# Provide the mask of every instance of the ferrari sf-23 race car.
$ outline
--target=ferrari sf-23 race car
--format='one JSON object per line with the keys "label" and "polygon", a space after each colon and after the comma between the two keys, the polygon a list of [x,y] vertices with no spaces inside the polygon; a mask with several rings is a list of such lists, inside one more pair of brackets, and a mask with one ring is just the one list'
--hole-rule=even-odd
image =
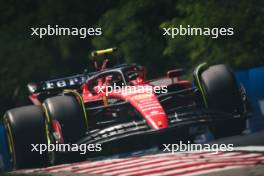
{"label": "ferrari sf-23 race car", "polygon": [[[182,69],[169,70],[165,76],[154,80],[146,80],[146,68],[136,64],[124,64],[107,67],[108,58],[118,49],[111,48],[93,52],[95,71],[57,79],[28,84],[29,97],[33,104],[8,110],[3,117],[3,123],[6,130],[11,161],[15,168],[20,168],[42,166],[64,160],[63,156],[69,156],[74,159],[72,152],[47,151],[41,154],[37,152],[32,152],[32,144],[100,144],[103,149],[99,152],[91,152],[87,155],[103,155],[112,154],[121,150],[127,151],[155,145],[159,145],[173,141],[175,143],[180,140],[185,141],[193,141],[195,137],[193,127],[200,129],[207,129],[217,138],[239,134],[245,129],[247,116],[246,95],[244,90],[237,82],[233,73],[227,65],[213,65],[201,64],[194,69],[192,81],[180,79],[183,73]],[[115,86],[133,86],[133,91],[106,91]],[[102,64],[98,64],[98,58],[103,58]],[[150,90],[164,90],[158,93]]]}

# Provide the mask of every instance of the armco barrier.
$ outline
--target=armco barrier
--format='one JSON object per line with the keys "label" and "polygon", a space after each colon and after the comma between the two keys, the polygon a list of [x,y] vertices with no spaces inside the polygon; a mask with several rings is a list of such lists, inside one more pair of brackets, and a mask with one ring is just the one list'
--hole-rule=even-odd
{"label": "armco barrier", "polygon": [[259,68],[255,68],[242,71],[236,72],[236,76],[239,81],[243,84],[247,92],[247,93],[252,110],[252,117],[249,122],[251,132],[255,132],[257,131],[264,130],[264,67],[257,67]]}

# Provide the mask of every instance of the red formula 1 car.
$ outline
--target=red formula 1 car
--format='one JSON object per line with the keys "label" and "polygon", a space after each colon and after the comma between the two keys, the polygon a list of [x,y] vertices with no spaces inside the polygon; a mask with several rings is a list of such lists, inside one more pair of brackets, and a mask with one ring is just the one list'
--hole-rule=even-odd
{"label": "red formula 1 car", "polygon": [[112,153],[122,150],[126,151],[170,142],[193,140],[195,135],[191,129],[196,126],[205,127],[217,138],[229,135],[240,134],[245,128],[247,113],[245,92],[238,85],[230,68],[225,65],[218,65],[208,66],[204,64],[199,65],[194,71],[194,85],[189,81],[180,78],[183,73],[182,69],[169,70],[166,76],[153,80],[146,80],[146,69],[138,64],[121,64],[107,69],[108,55],[117,50],[114,48],[96,51],[91,54],[95,57],[105,57],[101,66],[95,61],[96,71],[37,83],[29,83],[28,87],[33,105],[15,108],[7,111],[4,116],[3,121],[7,132],[8,142],[11,157],[14,167],[19,168],[38,166],[56,162],[69,152],[47,151],[43,153],[32,152],[32,144],[100,144],[102,150],[98,152],[89,152],[88,155],[100,155]]}

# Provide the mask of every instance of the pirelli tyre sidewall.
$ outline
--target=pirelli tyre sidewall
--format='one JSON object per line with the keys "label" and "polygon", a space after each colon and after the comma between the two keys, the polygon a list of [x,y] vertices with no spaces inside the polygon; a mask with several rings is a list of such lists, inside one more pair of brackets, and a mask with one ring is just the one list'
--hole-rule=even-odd
{"label": "pirelli tyre sidewall", "polygon": [[202,85],[205,90],[206,98],[208,102],[208,107],[211,108],[223,111],[232,113],[234,112],[238,112],[242,111],[243,106],[242,104],[242,100],[237,82],[233,73],[229,67],[225,65],[213,65],[215,66],[210,66],[209,68],[202,72],[201,77]]}
{"label": "pirelli tyre sidewall", "polygon": [[47,153],[45,152],[41,154],[37,151],[32,151],[33,148],[32,145],[46,144],[47,140],[45,132],[45,119],[43,111],[40,106],[30,105],[32,106],[28,106],[16,108],[7,111],[4,116],[4,125],[6,130],[10,155],[12,166],[13,164],[13,169],[34,167],[38,167],[43,166],[47,164]]}
{"label": "pirelli tyre sidewall", "polygon": [[74,96],[62,95],[64,96],[57,96],[50,98],[46,99],[43,104],[47,112],[47,116],[48,116],[50,120],[57,120],[61,126],[62,134],[65,143],[73,143],[79,140],[85,134],[86,130],[86,124],[84,114],[84,112],[80,104]]}
{"label": "pirelli tyre sidewall", "polygon": [[[211,109],[232,114],[239,114],[243,113],[243,103],[238,84],[232,71],[228,66],[222,64],[220,65],[215,65],[211,66],[207,69],[201,73],[201,84],[204,90],[207,103],[209,109]],[[228,124],[224,123],[222,124],[220,123],[213,127],[213,129],[215,132],[216,136],[221,137],[226,136],[227,133],[236,135],[241,133],[245,129],[246,125],[246,118],[242,118],[238,119],[231,120]]]}

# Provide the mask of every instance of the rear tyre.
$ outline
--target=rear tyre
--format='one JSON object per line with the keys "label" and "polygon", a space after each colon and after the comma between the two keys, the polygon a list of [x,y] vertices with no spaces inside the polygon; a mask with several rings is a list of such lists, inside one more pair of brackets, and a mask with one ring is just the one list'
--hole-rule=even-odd
{"label": "rear tyre", "polygon": [[66,96],[58,96],[46,99],[43,104],[47,112],[48,117],[52,120],[57,120],[59,123],[61,127],[62,133],[64,140],[65,143],[71,143],[75,142],[81,138],[85,134],[86,130],[86,125],[84,113],[82,108],[80,104],[75,97],[64,95]]}
{"label": "rear tyre", "polygon": [[[219,111],[235,114],[240,114],[244,111],[243,107],[243,103],[241,95],[239,91],[239,87],[233,73],[229,67],[225,65],[215,65],[210,67],[201,73],[201,83],[206,99],[208,108],[213,109]],[[211,128],[217,137],[221,137],[229,135],[235,135],[240,134],[245,129],[246,125],[246,118],[230,120],[228,124],[225,123],[223,124],[220,123]]]}
{"label": "rear tyre", "polygon": [[38,144],[47,144],[47,141],[45,129],[45,119],[44,114],[41,107],[32,105],[13,109],[7,111],[4,116],[4,124],[7,134],[10,156],[11,154],[11,161],[13,165],[13,169],[35,167],[39,167],[47,164],[48,159],[47,152],[41,154],[37,151],[32,151],[33,147],[31,144],[37,145]]}

